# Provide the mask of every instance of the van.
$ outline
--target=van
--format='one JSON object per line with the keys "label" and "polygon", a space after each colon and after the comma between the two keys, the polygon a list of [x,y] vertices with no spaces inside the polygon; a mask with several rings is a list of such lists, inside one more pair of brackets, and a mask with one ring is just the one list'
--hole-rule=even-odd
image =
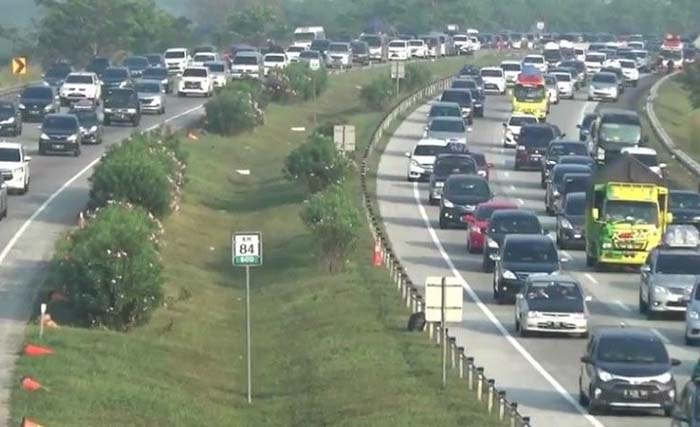
{"label": "van", "polygon": [[311,48],[311,45],[314,40],[326,38],[325,31],[324,27],[320,26],[312,26],[308,27],[299,27],[295,29],[293,36],[293,46],[301,46],[307,49]]}
{"label": "van", "polygon": [[261,56],[259,52],[243,51],[238,53],[237,53],[232,62],[231,69],[231,77],[234,79],[239,79],[249,77],[261,79],[264,74],[262,54]]}

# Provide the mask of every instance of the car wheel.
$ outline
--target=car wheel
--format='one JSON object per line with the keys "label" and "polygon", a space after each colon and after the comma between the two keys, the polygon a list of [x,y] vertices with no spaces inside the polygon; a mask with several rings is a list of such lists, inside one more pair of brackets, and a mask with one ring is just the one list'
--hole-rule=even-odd
{"label": "car wheel", "polygon": [[482,263],[482,268],[483,272],[488,273],[493,273],[494,269],[493,263],[487,258],[489,257],[484,256],[484,259]]}
{"label": "car wheel", "polygon": [[541,178],[541,187],[542,189],[546,189],[546,181],[544,177],[544,175],[542,175]]}
{"label": "car wheel", "polygon": [[45,155],[46,153],[45,149],[41,146],[39,146],[38,153],[40,155]]}
{"label": "car wheel", "polygon": [[579,404],[584,407],[588,406],[589,402],[588,397],[584,394],[579,379]]}
{"label": "car wheel", "polygon": [[583,339],[587,339],[589,336],[589,332],[587,331],[579,334],[579,338]]}
{"label": "car wheel", "polygon": [[589,267],[593,267],[595,263],[595,258],[589,254],[587,250],[586,251],[586,265]]}
{"label": "car wheel", "polygon": [[646,314],[648,310],[648,305],[647,303],[643,301],[641,288],[639,291],[639,300],[638,305],[639,313],[642,314]]}
{"label": "car wheel", "polygon": [[429,205],[435,205],[437,204],[437,200],[431,197],[429,197],[428,200]]}
{"label": "car wheel", "polygon": [[514,328],[516,332],[519,332],[520,330],[520,323],[516,316],[514,323]]}
{"label": "car wheel", "polygon": [[651,321],[656,319],[659,317],[659,313],[655,312],[652,310],[648,308],[646,312],[646,314],[647,320]]}
{"label": "car wheel", "polygon": [[531,336],[531,333],[525,329],[518,323],[519,325],[518,329],[519,335],[520,337],[525,338]]}
{"label": "car wheel", "polygon": [[441,217],[439,220],[439,228],[442,229],[447,229],[448,227],[447,221],[446,221]]}
{"label": "car wheel", "polygon": [[520,170],[520,166],[517,161],[514,164],[514,169],[515,171],[519,171]]}
{"label": "car wheel", "polygon": [[81,153],[81,151],[80,147],[78,147],[74,150],[73,155],[75,157],[79,157]]}

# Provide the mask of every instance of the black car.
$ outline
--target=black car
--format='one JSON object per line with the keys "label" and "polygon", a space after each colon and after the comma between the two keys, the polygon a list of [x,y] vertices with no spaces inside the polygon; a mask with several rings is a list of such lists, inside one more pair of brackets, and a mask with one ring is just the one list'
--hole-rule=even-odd
{"label": "black car", "polygon": [[59,112],[60,108],[59,97],[51,86],[31,86],[24,89],[19,95],[19,102],[18,106],[21,111],[23,120],[27,121],[32,120],[41,121],[46,114]]}
{"label": "black car", "polygon": [[473,214],[477,205],[486,201],[490,200],[493,196],[487,180],[481,176],[459,174],[450,176],[445,183],[440,203],[439,224],[441,229],[445,229],[452,225],[467,226],[466,220],[464,219],[467,214]]}
{"label": "black car", "polygon": [[477,117],[484,117],[484,112],[486,99],[483,91],[476,89],[470,89],[472,96],[474,108],[474,115]]}
{"label": "black car", "polygon": [[585,245],[585,216],[586,196],[585,192],[574,192],[566,195],[562,203],[562,208],[557,216],[556,229],[556,237],[558,248],[565,249],[575,246],[579,247]]}
{"label": "black car", "polygon": [[38,154],[43,155],[49,152],[53,152],[70,153],[77,157],[81,154],[81,148],[82,136],[78,119],[75,115],[55,113],[46,115],[40,128],[41,134],[39,141],[39,145]]}
{"label": "black car", "polygon": [[549,176],[551,170],[558,162],[561,156],[581,155],[585,156],[589,153],[586,145],[578,141],[558,140],[554,140],[549,143],[545,154],[542,159],[541,170],[541,187],[546,189],[546,182]]}
{"label": "black car", "polygon": [[104,103],[104,124],[108,126],[115,122],[130,122],[135,127],[139,125],[141,117],[141,107],[137,92],[132,88],[123,88],[119,89],[111,89],[108,93]]}
{"label": "black car", "polygon": [[167,68],[164,56],[161,54],[159,54],[155,53],[157,54],[148,54],[144,55],[148,62],[150,67],[160,67]]}
{"label": "black car", "polygon": [[569,174],[592,174],[592,169],[586,165],[574,164],[557,164],[552,170],[547,180],[546,191],[544,201],[547,214],[553,215],[557,212],[561,202],[562,190],[565,176]]}
{"label": "black car", "polygon": [[692,224],[700,229],[700,193],[682,190],[671,190],[669,197],[669,209],[673,216],[673,224]]}
{"label": "black car", "polygon": [[436,102],[431,105],[432,106],[427,114],[428,120],[437,117],[462,117],[461,107],[456,103]]}
{"label": "black car", "polygon": [[467,64],[462,67],[462,68],[458,74],[461,76],[480,76],[480,68],[472,64]]}
{"label": "black car", "polygon": [[100,120],[100,117],[96,109],[80,108],[73,108],[71,111],[78,119],[82,136],[82,143],[85,144],[89,143],[94,144],[101,144],[103,139],[103,126]]}
{"label": "black car", "polygon": [[105,70],[112,66],[110,59],[103,57],[95,57],[85,69],[86,72],[94,72],[97,76],[101,78]]}
{"label": "black car", "polygon": [[510,234],[532,234],[543,235],[543,229],[537,216],[533,211],[521,209],[505,209],[494,212],[492,216],[484,237],[484,245],[482,265],[482,271],[489,273],[493,272],[494,263],[490,256],[498,252],[506,236]]}
{"label": "black car", "polygon": [[73,70],[70,64],[62,62],[58,62],[49,67],[45,72],[42,77],[44,81],[49,85],[55,87],[60,87],[64,83],[65,79]]}
{"label": "black car", "polygon": [[167,67],[149,67],[143,71],[141,78],[143,80],[152,81],[156,81],[160,83],[165,93],[172,93],[172,87]]}
{"label": "black car", "polygon": [[0,134],[3,134],[13,136],[19,136],[22,132],[22,115],[21,111],[15,103],[8,101],[4,101],[0,100]]}
{"label": "black car", "polygon": [[530,234],[523,235],[519,234],[509,234],[505,238],[499,251],[490,255],[491,260],[495,262],[493,281],[493,297],[500,304],[507,302],[514,302],[515,295],[519,293],[526,280],[531,274],[542,273],[552,273],[560,270],[561,266],[558,252],[553,240],[549,236]]}
{"label": "black car", "polygon": [[565,136],[556,125],[545,123],[539,123],[537,124],[526,124],[521,127],[518,143],[515,154],[514,169],[519,170],[526,168],[537,169],[541,169],[542,159],[545,155],[550,142],[561,137]]}
{"label": "black car", "polygon": [[478,83],[470,77],[467,78],[458,78],[453,80],[451,84],[451,89],[478,89]]}
{"label": "black car", "polygon": [[433,172],[430,176],[429,187],[429,193],[428,202],[432,205],[437,203],[442,197],[445,183],[449,176],[458,174],[463,175],[477,175],[478,168],[474,159],[468,154],[453,153],[451,154],[438,154],[434,163]]}
{"label": "black car", "polygon": [[582,406],[587,406],[590,414],[597,414],[609,409],[650,410],[663,410],[665,415],[669,416],[674,401],[676,384],[671,367],[681,365],[679,360],[670,358],[662,339],[652,330],[643,328],[609,327],[595,330],[591,335],[583,357],[579,380],[579,399]]}
{"label": "black car", "polygon": [[467,123],[471,125],[473,123],[474,111],[473,99],[470,90],[464,89],[448,89],[443,92],[440,99],[441,102],[454,102],[460,105],[462,109],[462,114]]}
{"label": "black car", "polygon": [[596,113],[589,113],[585,115],[580,124],[576,125],[579,130],[579,138],[581,142],[588,140],[589,136],[590,136],[591,128],[593,124],[598,116]]}
{"label": "black car", "polygon": [[143,71],[151,65],[147,57],[141,56],[132,56],[127,58],[123,61],[122,66],[128,68],[130,76],[134,78],[142,77]]}
{"label": "black car", "polygon": [[670,427],[700,427],[700,378],[696,377],[688,381],[678,397],[676,404],[672,407],[671,414],[672,422]]}
{"label": "black car", "polygon": [[354,41],[350,43],[352,52],[353,62],[364,65],[369,65],[370,61],[370,56],[369,47],[367,43],[363,41]]}
{"label": "black car", "polygon": [[102,78],[102,93],[103,97],[106,96],[110,89],[123,88],[132,84],[129,69],[125,67],[109,67],[104,70]]}

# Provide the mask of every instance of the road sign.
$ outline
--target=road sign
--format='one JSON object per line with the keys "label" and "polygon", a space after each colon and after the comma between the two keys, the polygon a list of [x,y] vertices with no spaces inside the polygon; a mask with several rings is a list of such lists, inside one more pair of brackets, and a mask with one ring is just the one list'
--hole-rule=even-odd
{"label": "road sign", "polygon": [[400,61],[396,61],[391,63],[391,78],[394,79],[404,79],[405,77],[405,63]]}
{"label": "road sign", "polygon": [[25,75],[27,72],[27,58],[25,57],[16,57],[12,59],[11,65],[12,71],[14,75]]}
{"label": "road sign", "polygon": [[354,152],[356,145],[355,130],[355,126],[351,125],[335,125],[334,128],[334,140],[336,148],[340,151],[340,150],[348,152]]}
{"label": "road sign", "polygon": [[[445,277],[444,289],[445,313],[444,322],[462,322],[463,297],[463,289],[460,281],[455,277]],[[426,293],[425,312],[425,317],[427,322],[442,322],[442,316],[441,310],[443,297],[442,281],[444,277],[427,277],[425,284]]]}
{"label": "road sign", "polygon": [[538,23],[537,21],[536,28],[540,31],[541,31],[545,29],[545,23],[543,21],[539,21]]}
{"label": "road sign", "polygon": [[241,232],[232,234],[232,262],[234,267],[252,267],[262,265],[263,260],[262,253],[262,238],[260,232]]}

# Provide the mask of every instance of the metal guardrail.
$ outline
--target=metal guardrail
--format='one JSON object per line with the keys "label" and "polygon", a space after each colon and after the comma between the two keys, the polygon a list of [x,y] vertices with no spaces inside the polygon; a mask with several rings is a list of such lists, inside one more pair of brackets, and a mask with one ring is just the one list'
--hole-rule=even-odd
{"label": "metal guardrail", "polygon": [[661,124],[654,110],[654,102],[658,95],[658,88],[666,81],[677,74],[678,72],[667,75],[655,82],[650,91],[646,101],[645,109],[646,115],[651,125],[652,129],[666,150],[689,172],[696,177],[700,179],[700,163],[691,157],[675,145],[672,139]]}
{"label": "metal guardrail", "polygon": [[[381,226],[381,218],[372,205],[367,185],[368,164],[370,157],[378,152],[376,148],[395,121],[418,105],[450,86],[452,77],[433,82],[428,86],[404,98],[396,107],[386,114],[371,136],[370,142],[363,152],[361,163],[361,181],[363,205],[374,242],[379,245],[384,267],[388,270],[390,277],[406,306],[413,313],[423,312],[423,297],[410,278],[391,246],[389,239],[385,234]],[[512,427],[531,427],[530,418],[522,415],[519,411],[518,404],[507,399],[505,391],[496,389],[495,380],[487,377],[483,367],[477,366],[474,358],[468,356],[464,347],[457,347],[456,338],[449,335],[449,330],[445,327],[445,336],[448,341],[448,365],[452,373],[465,382],[466,387],[486,409],[490,415]],[[442,326],[438,322],[426,324],[425,330],[430,340],[440,345]]]}

